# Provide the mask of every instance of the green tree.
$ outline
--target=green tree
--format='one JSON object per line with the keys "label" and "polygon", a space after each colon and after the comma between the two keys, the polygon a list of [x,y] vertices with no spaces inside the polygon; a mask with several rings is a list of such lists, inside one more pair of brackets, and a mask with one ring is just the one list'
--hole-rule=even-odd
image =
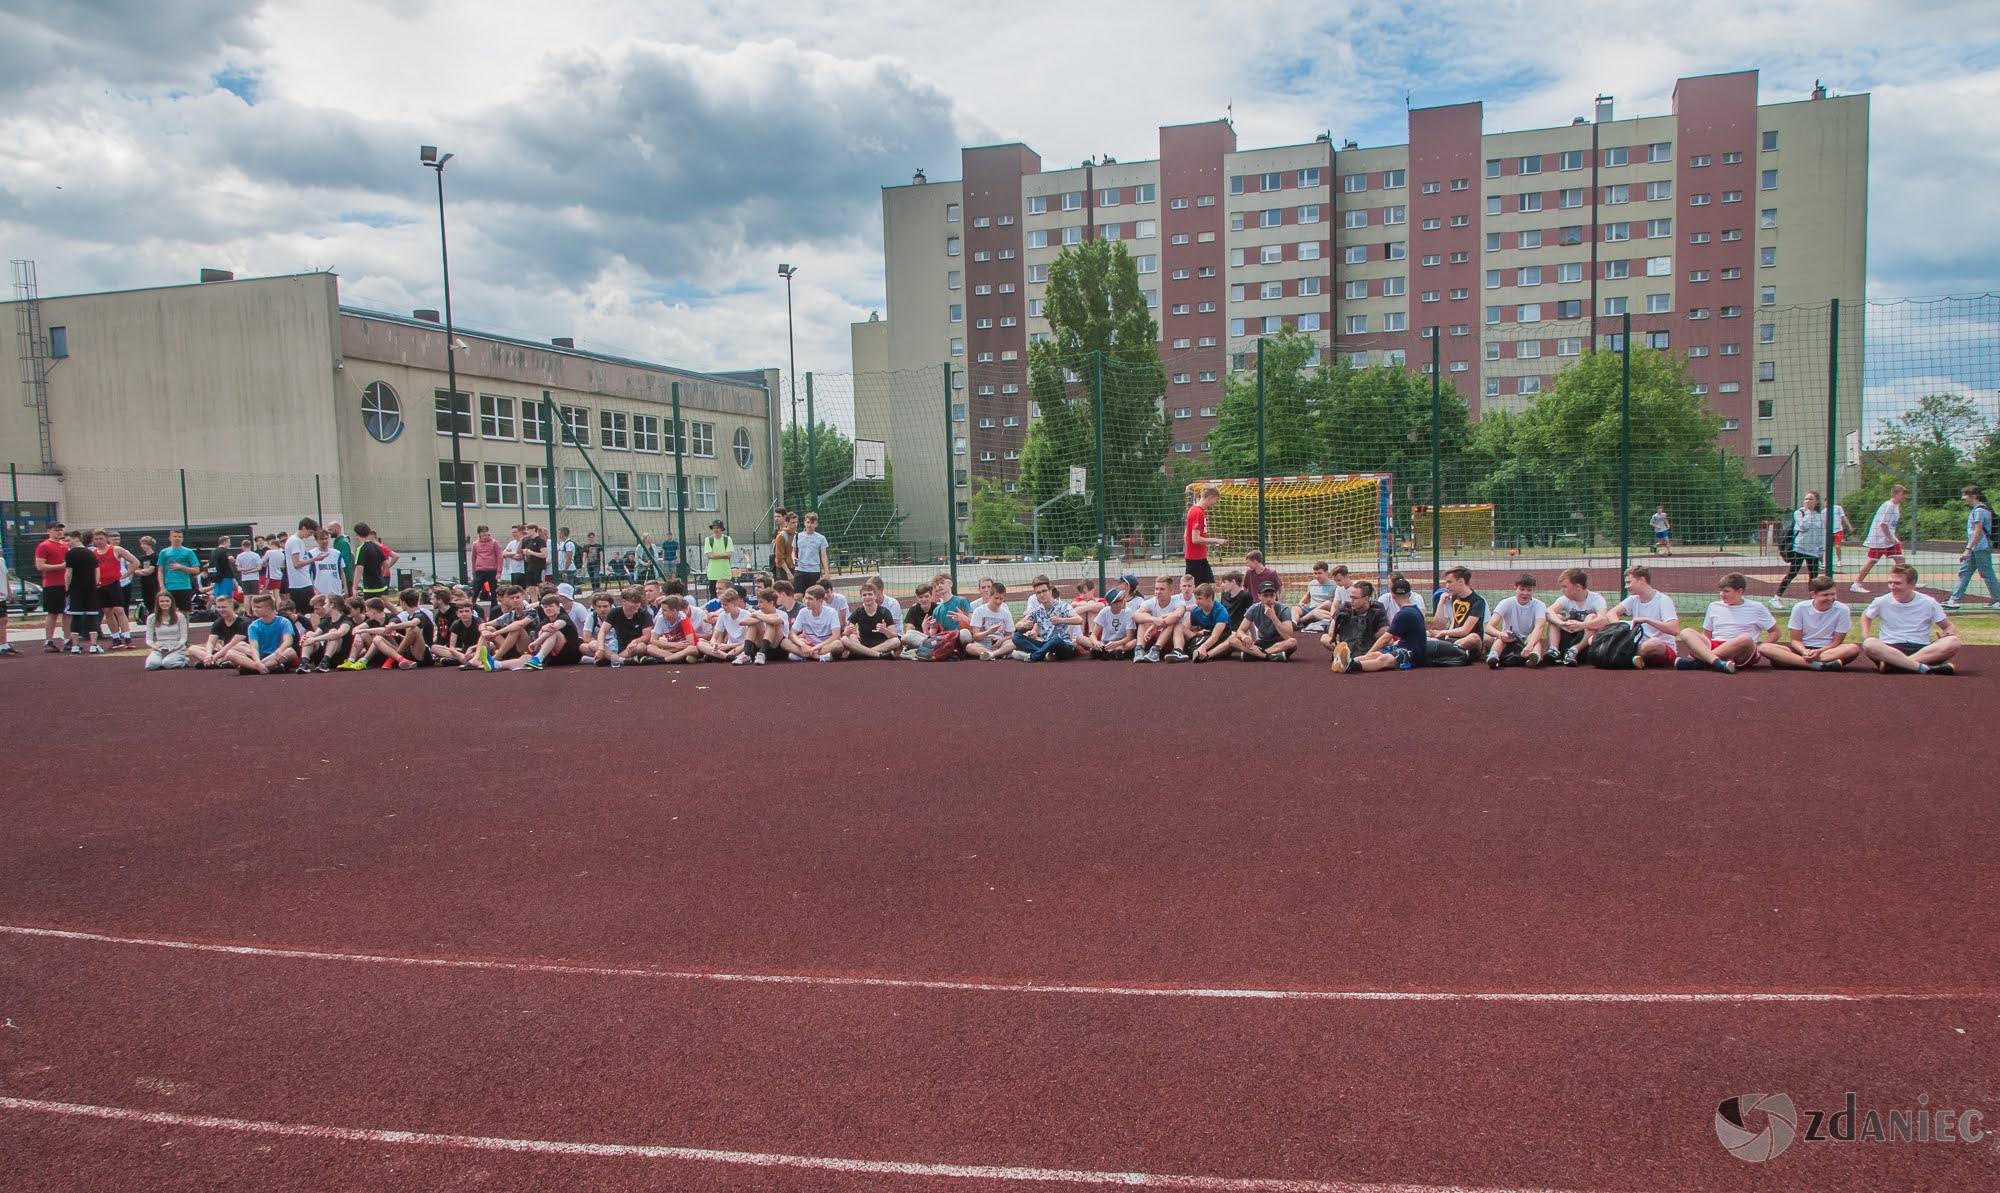
{"label": "green tree", "polygon": [[[1278,336],[1264,340],[1264,465],[1269,476],[1321,471],[1325,454],[1324,411],[1335,381],[1328,369],[1307,365],[1319,348],[1310,337],[1288,327]],[[1257,433],[1258,417],[1257,372],[1228,375],[1211,442],[1208,471],[1210,478],[1253,477],[1258,467]]]}
{"label": "green tree", "polygon": [[[1161,404],[1166,382],[1157,349],[1158,328],[1147,307],[1134,261],[1123,242],[1099,240],[1067,248],[1051,263],[1044,310],[1050,324],[1049,338],[1029,346],[1029,386],[1040,415],[1031,422],[1022,454],[1019,489],[1029,508],[1065,491],[1071,465],[1088,469],[1092,499],[1103,503],[1107,538],[1150,532],[1170,510],[1165,473],[1168,434]],[[1084,500],[1071,498],[1059,501],[1042,514],[1043,545],[1083,545],[1093,542],[1095,514]],[[1098,475],[1094,385],[1102,398],[1104,475]]]}
{"label": "green tree", "polygon": [[[1964,509],[1956,504],[1960,489],[1978,475],[1983,450],[1995,432],[1969,399],[1957,394],[1929,394],[1884,427],[1877,438],[1877,446],[1864,457],[1863,487],[1844,502],[1851,511],[1875,509],[1887,496],[1899,473],[1914,479],[1916,507],[1905,511],[1911,534],[1924,538],[1952,537],[1958,532],[1953,528]],[[1888,468],[1872,466],[1871,459]]]}
{"label": "green tree", "polygon": [[1001,483],[989,477],[977,477],[969,503],[970,515],[965,532],[968,543],[975,552],[982,554],[1003,554],[1017,551],[1029,533],[1024,521],[1028,513],[1026,505],[1015,495],[1007,493]]}
{"label": "green tree", "polygon": [[882,481],[858,481],[839,488],[853,473],[854,442],[831,423],[819,421],[810,445],[805,427],[787,426],[781,438],[782,504],[801,514],[813,507],[811,503],[815,486],[808,486],[808,457],[812,459],[822,532],[827,536],[843,566],[880,559],[895,545],[903,516],[895,511],[893,466],[887,467]]}

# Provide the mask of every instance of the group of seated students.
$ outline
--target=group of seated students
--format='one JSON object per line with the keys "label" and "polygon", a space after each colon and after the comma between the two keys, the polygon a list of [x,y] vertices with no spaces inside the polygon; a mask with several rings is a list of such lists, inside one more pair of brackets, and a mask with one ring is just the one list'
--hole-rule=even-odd
{"label": "group of seated students", "polygon": [[827,585],[756,584],[754,600],[732,586],[707,603],[691,599],[678,579],[578,597],[570,585],[501,586],[493,606],[483,611],[463,588],[405,589],[394,598],[316,595],[302,612],[278,594],[256,594],[246,611],[222,596],[206,641],[192,643],[186,614],[163,598],[147,618],[148,669],[233,668],[244,675],[449,665],[468,670],[534,670],[590,663],[598,666],[874,659],[1059,661],[1079,657],[1156,662],[1286,661],[1316,635],[1336,672],[1403,670],[1484,659],[1490,668],[1541,664],[1736,670],[1765,661],[1777,667],[1837,670],[1865,658],[1883,671],[1949,674],[1960,642],[1942,606],[1916,589],[1917,572],[1903,563],[1892,569],[1889,591],[1866,606],[1861,643],[1848,642],[1853,617],[1826,576],[1812,582],[1810,600],[1794,606],[1782,636],[1768,607],[1745,599],[1746,577],[1725,575],[1700,627],[1684,627],[1672,599],[1653,588],[1650,569],[1636,565],[1624,573],[1630,594],[1614,605],[1589,589],[1586,571],[1562,571],[1557,598],[1545,604],[1532,574],[1518,576],[1512,594],[1489,608],[1465,566],[1449,568],[1427,614],[1405,576],[1393,572],[1385,591],[1337,566],[1317,563],[1297,609],[1281,602],[1282,580],[1253,552],[1245,570],[1228,571],[1215,586],[1178,573],[1155,577],[1150,596],[1138,600],[1139,577],[1128,573],[1100,594],[1093,580],[1076,581],[1069,599],[1048,576],[1036,576],[1018,614],[1005,584],[981,578],[975,596],[960,596],[946,572],[919,586],[907,608],[886,592],[880,576],[865,579],[852,601]]}

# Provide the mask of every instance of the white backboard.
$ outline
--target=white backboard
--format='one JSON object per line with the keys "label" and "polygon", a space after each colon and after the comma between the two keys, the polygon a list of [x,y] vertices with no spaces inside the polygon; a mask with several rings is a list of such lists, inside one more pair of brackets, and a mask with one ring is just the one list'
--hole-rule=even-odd
{"label": "white backboard", "polygon": [[1080,496],[1085,495],[1088,475],[1086,468],[1081,466],[1071,466],[1069,470],[1068,493]]}
{"label": "white backboard", "polygon": [[1846,450],[1846,465],[1855,466],[1860,463],[1861,447],[1861,436],[1859,432],[1848,432],[1845,438]]}
{"label": "white backboard", "polygon": [[854,443],[854,455],[853,476],[860,480],[880,480],[886,478],[886,442],[880,441],[856,439]]}

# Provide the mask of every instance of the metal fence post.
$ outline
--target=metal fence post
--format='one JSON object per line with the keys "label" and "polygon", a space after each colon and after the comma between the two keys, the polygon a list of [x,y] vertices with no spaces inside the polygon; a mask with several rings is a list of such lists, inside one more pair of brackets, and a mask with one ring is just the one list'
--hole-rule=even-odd
{"label": "metal fence post", "polygon": [[1106,508],[1110,491],[1105,471],[1104,429],[1102,379],[1102,351],[1093,349],[1093,386],[1095,417],[1096,490],[1093,503],[1096,509],[1097,568],[1098,592],[1104,593],[1106,580]]}
{"label": "metal fence post", "polygon": [[1826,482],[1827,494],[1822,501],[1826,522],[1825,566],[1828,577],[1835,576],[1837,569],[1837,552],[1834,548],[1834,534],[1838,527],[1835,511],[1839,506],[1837,470],[1839,436],[1837,415],[1838,399],[1840,301],[1837,297],[1831,300],[1829,318],[1829,340],[1826,451]]}
{"label": "metal fence post", "polygon": [[182,467],[179,471],[179,481],[181,505],[181,520],[184,537],[187,533],[190,525],[187,489],[186,469]]}
{"label": "metal fence post", "polygon": [[817,425],[814,404],[814,375],[808,371],[806,375],[807,443],[807,472],[809,501],[807,507],[809,511],[818,512],[818,496],[816,464]]}
{"label": "metal fence post", "polygon": [[[955,587],[958,579],[958,551],[956,545],[957,528],[956,511],[956,477],[953,435],[953,378],[952,365],[947,361],[943,366],[944,386],[944,430],[945,493],[948,513],[946,547],[949,570]],[[810,400],[810,375],[808,375],[809,387],[808,391]]]}
{"label": "metal fence post", "polygon": [[[549,531],[552,536],[558,532],[559,510],[557,495],[557,478],[554,453],[554,436],[545,432],[544,438],[545,460],[545,494],[550,523]],[[543,390],[542,405],[545,428],[553,428],[556,424],[554,407],[548,390]]]}
{"label": "metal fence post", "polygon": [[684,474],[684,447],[681,432],[682,420],[680,404],[680,384],[674,381],[671,387],[676,482],[675,505],[677,516],[677,554],[676,575],[684,580],[689,574],[686,561],[686,482]]}
{"label": "metal fence post", "polygon": [[1432,402],[1430,435],[1431,457],[1431,492],[1433,549],[1432,554],[1432,592],[1441,588],[1441,513],[1442,509],[1441,472],[1441,407],[1440,328],[1434,325],[1430,328],[1431,344],[1431,391]]}
{"label": "metal fence post", "polygon": [[1630,566],[1630,541],[1631,527],[1630,490],[1631,439],[1630,386],[1631,362],[1630,327],[1630,310],[1623,315],[1624,333],[1622,343],[1620,403],[1621,431],[1619,506],[1619,534],[1621,591],[1625,590],[1625,569]]}
{"label": "metal fence post", "polygon": [[425,503],[430,554],[430,567],[433,580],[437,578],[439,570],[435,538],[433,481],[427,477],[425,481],[426,489]]}
{"label": "metal fence post", "polygon": [[1257,523],[1257,539],[1259,552],[1267,552],[1266,419],[1265,339],[1260,336],[1256,343],[1257,359],[1256,399],[1257,403],[1256,431],[1258,484]]}

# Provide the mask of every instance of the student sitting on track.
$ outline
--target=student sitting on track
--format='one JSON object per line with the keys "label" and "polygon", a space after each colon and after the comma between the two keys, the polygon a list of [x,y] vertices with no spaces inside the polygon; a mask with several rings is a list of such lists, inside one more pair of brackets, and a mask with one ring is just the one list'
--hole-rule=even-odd
{"label": "student sitting on track", "polygon": [[231,657],[238,667],[239,675],[280,674],[289,670],[296,660],[296,632],[292,623],[278,616],[277,600],[269,594],[261,594],[252,601],[258,616],[246,629],[246,638],[235,643]]}
{"label": "student sitting on track", "polygon": [[377,664],[385,668],[414,667],[416,663],[403,653],[403,644],[409,628],[396,618],[387,601],[380,598],[368,598],[364,603],[363,619],[351,629],[347,659],[339,666],[339,670],[361,670]]}
{"label": "student sitting on track", "polygon": [[1883,673],[1892,671],[1947,675],[1954,673],[1951,660],[1962,644],[1950,619],[1937,600],[1917,590],[1918,573],[1913,566],[1899,561],[1890,568],[1889,592],[1872,600],[1863,613],[1863,651]]}
{"label": "student sitting on track", "polygon": [[1629,619],[1637,636],[1638,646],[1633,662],[1634,669],[1649,665],[1664,666],[1675,664],[1678,655],[1677,642],[1683,628],[1673,599],[1653,588],[1650,569],[1642,565],[1632,565],[1625,572],[1628,594],[1612,611],[1613,619]]}
{"label": "student sitting on track", "polygon": [[807,589],[804,607],[793,617],[789,634],[783,645],[794,660],[831,661],[844,653],[837,615],[826,600],[826,589],[816,583]]}
{"label": "student sitting on track", "polygon": [[880,595],[871,582],[864,582],[860,589],[860,605],[850,611],[844,643],[845,652],[852,658],[897,659],[902,648],[901,638],[894,614],[880,602]]}
{"label": "student sitting on track", "polygon": [[966,654],[991,661],[1010,658],[1014,652],[1012,636],[1016,619],[1006,601],[1007,590],[1002,583],[982,580],[981,585],[982,599],[973,606],[970,632],[964,643]]}
{"label": "student sitting on track", "polygon": [[188,666],[188,619],[178,607],[174,592],[163,589],[156,594],[154,607],[145,621],[144,632],[148,653],[144,666],[146,670],[179,669]]}
{"label": "student sitting on track", "polygon": [[1233,647],[1245,661],[1287,661],[1296,650],[1298,644],[1290,610],[1277,600],[1278,590],[1275,582],[1266,579],[1260,586],[1257,601],[1249,607],[1242,622],[1235,631]]}
{"label": "student sitting on track", "polygon": [[247,633],[249,619],[239,614],[236,600],[227,596],[219,596],[213,599],[214,613],[206,642],[188,647],[188,655],[196,668],[208,668],[224,666],[226,657]]}
{"label": "student sitting on track", "polygon": [[[1128,607],[1128,597],[1123,589],[1114,585],[1104,595],[1104,600],[1097,603],[1096,613],[1087,616],[1084,629],[1077,639],[1077,645],[1093,659],[1121,659],[1131,656],[1135,651],[1137,640],[1133,613]],[[1078,606],[1078,617],[1086,617]]]}
{"label": "student sitting on track", "polygon": [[1374,649],[1352,661],[1352,668],[1365,672],[1413,669],[1427,665],[1428,629],[1421,608],[1412,597],[1408,580],[1397,573],[1391,581],[1391,594],[1398,611],[1390,618],[1385,632]]}
{"label": "student sitting on track", "polygon": [[463,599],[451,606],[451,614],[432,649],[434,655],[440,663],[461,664],[471,661],[479,643],[480,627],[476,606],[469,600]]}
{"label": "student sitting on track", "polygon": [[1152,597],[1140,602],[1133,612],[1137,640],[1133,656],[1135,662],[1160,663],[1162,647],[1174,652],[1177,630],[1187,610],[1174,591],[1176,577],[1161,575],[1155,579]]}
{"label": "student sitting on track", "polygon": [[1215,585],[1204,583],[1196,585],[1193,604],[1185,610],[1185,616],[1176,631],[1175,652],[1167,658],[1171,662],[1177,657],[1184,657],[1195,663],[1213,660],[1226,654],[1231,648],[1232,629],[1228,610],[1216,596]]}
{"label": "student sitting on track", "polygon": [[902,637],[905,650],[903,658],[915,658],[915,650],[922,645],[926,637],[936,633],[932,611],[934,607],[932,585],[926,581],[916,587],[911,603],[904,610],[902,621],[903,628]]}
{"label": "student sitting on track", "polygon": [[1486,651],[1486,665],[1498,671],[1501,667],[1541,667],[1545,640],[1549,631],[1548,618],[1549,608],[1535,594],[1535,577],[1526,572],[1514,577],[1514,595],[1494,606],[1493,615],[1486,623],[1486,633],[1494,645]]}
{"label": "student sitting on track", "polygon": [[[1255,548],[1245,551],[1245,561],[1242,571],[1242,587],[1254,603],[1266,583],[1272,584],[1276,593],[1283,594],[1283,579],[1277,570],[1266,565],[1264,552]],[[1240,619],[1234,623],[1240,626]],[[1245,614],[1249,610],[1246,603]],[[1232,608],[1232,618],[1236,614]]]}
{"label": "student sitting on track", "polygon": [[1024,656],[1027,662],[1066,660],[1075,656],[1076,651],[1072,629],[1081,622],[1067,602],[1061,600],[1054,585],[1046,575],[1038,575],[1033,582],[1034,590],[1023,617],[1018,623],[1014,639],[1017,656]]}
{"label": "student sitting on track", "polygon": [[1685,628],[1680,635],[1681,657],[1676,660],[1675,667],[1680,670],[1713,669],[1727,674],[1755,664],[1760,643],[1776,640],[1775,618],[1764,604],[1744,601],[1747,579],[1742,573],[1730,573],[1721,577],[1718,588],[1721,599],[1710,603],[1701,629]]}
{"label": "student sitting on track", "polygon": [[701,652],[707,657],[740,665],[751,662],[762,666],[764,655],[748,643],[748,632],[753,623],[741,589],[728,586],[721,594],[721,608],[713,612],[711,636],[701,644]]}
{"label": "student sitting on track", "polygon": [[1322,641],[1332,655],[1332,671],[1342,674],[1350,670],[1355,659],[1375,651],[1382,643],[1387,633],[1388,619],[1380,604],[1376,603],[1373,582],[1356,579],[1346,591],[1346,599],[1334,613],[1323,634]]}
{"label": "student sitting on track", "polygon": [[[600,639],[593,656],[597,665],[615,667],[656,657],[648,650],[651,643],[653,616],[643,605],[643,589],[632,585],[619,592],[617,606],[608,613],[606,621],[610,637]],[[608,644],[613,636],[617,644],[615,649]]]}
{"label": "student sitting on track", "polygon": [[1482,635],[1487,620],[1485,599],[1471,586],[1472,572],[1462,565],[1456,565],[1444,572],[1444,588],[1437,598],[1431,633],[1432,640],[1464,651],[1469,658],[1478,658],[1485,644]]}
{"label": "student sitting on track", "polygon": [[1346,599],[1346,588],[1349,583],[1348,570],[1344,565],[1333,567],[1322,561],[1313,565],[1305,596],[1300,605],[1295,619],[1302,632],[1318,632],[1325,628],[1324,624],[1332,619]]}
{"label": "student sitting on track", "polygon": [[300,637],[301,659],[299,669],[301,675],[310,671],[323,673],[346,661],[350,639],[356,619],[349,615],[349,599],[323,595],[314,597],[313,605],[318,618],[313,628]]}
{"label": "student sitting on track", "polygon": [[664,596],[659,612],[654,616],[652,638],[647,648],[649,654],[667,664],[691,664],[701,661],[697,634],[687,613],[687,600],[677,593]]}
{"label": "student sitting on track", "polygon": [[1255,602],[1255,595],[1246,587],[1244,573],[1233,569],[1222,575],[1216,599],[1226,610],[1231,628],[1240,627],[1249,608]]}
{"label": "student sitting on track", "polygon": [[541,670],[547,667],[573,666],[582,660],[581,634],[569,618],[563,597],[552,591],[540,596],[538,626],[528,652],[523,656],[502,661],[488,659],[487,670]]}
{"label": "student sitting on track", "polygon": [[1774,667],[1837,671],[1861,656],[1861,645],[1846,641],[1852,626],[1851,610],[1838,601],[1835,582],[1831,575],[1814,575],[1808,584],[1809,599],[1794,605],[1788,617],[1789,644],[1767,643],[1760,648],[1761,656]]}
{"label": "student sitting on track", "polygon": [[[482,625],[481,643],[476,650],[495,660],[513,657],[525,652],[532,635],[533,623],[529,616],[524,594],[517,585],[504,584],[499,587],[497,597],[498,614]],[[483,668],[483,664],[475,661],[476,666]]]}
{"label": "student sitting on track", "polygon": [[754,607],[746,600],[744,616],[744,651],[756,663],[784,660],[790,655],[784,641],[790,636],[792,616],[804,607],[792,597],[788,582],[778,582],[758,588]]}
{"label": "student sitting on track", "polygon": [[1578,568],[1564,569],[1559,578],[1560,595],[1549,607],[1547,614],[1550,653],[1566,666],[1581,666],[1583,654],[1599,630],[1611,620],[1603,597],[1589,590],[1587,572]]}

